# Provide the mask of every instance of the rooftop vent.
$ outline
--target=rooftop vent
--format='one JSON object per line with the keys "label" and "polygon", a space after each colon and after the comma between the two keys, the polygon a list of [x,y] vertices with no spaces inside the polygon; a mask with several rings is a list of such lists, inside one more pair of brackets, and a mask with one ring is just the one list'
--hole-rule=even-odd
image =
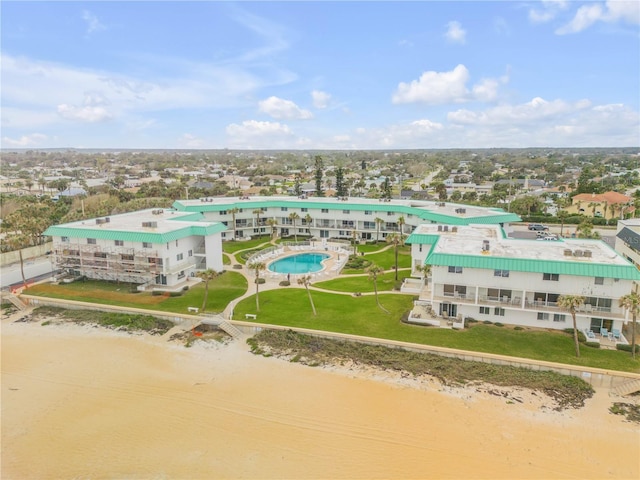
{"label": "rooftop vent", "polygon": [[590,250],[584,250],[583,252],[583,256],[588,258],[592,258],[592,251]]}
{"label": "rooftop vent", "polygon": [[107,221],[107,220],[103,218],[96,218],[96,225],[100,225],[108,222]]}
{"label": "rooftop vent", "polygon": [[574,256],[577,257],[583,257],[583,251],[581,250],[575,250],[573,253]]}
{"label": "rooftop vent", "polygon": [[439,232],[443,231],[443,227],[442,225],[438,225],[437,228],[438,232]]}
{"label": "rooftop vent", "polygon": [[482,250],[483,252],[487,252],[490,251],[490,244],[489,240],[483,240]]}
{"label": "rooftop vent", "polygon": [[105,217],[105,219],[104,219],[106,223],[110,223],[110,217]]}
{"label": "rooftop vent", "polygon": [[455,211],[455,213],[462,214],[466,214],[466,208],[456,208]]}
{"label": "rooftop vent", "polygon": [[564,249],[564,256],[572,256],[573,254],[572,250],[570,249]]}
{"label": "rooftop vent", "polygon": [[142,227],[145,228],[157,228],[157,222],[155,221],[150,221],[148,222],[142,222]]}
{"label": "rooftop vent", "polygon": [[446,232],[450,231],[449,230],[449,229],[448,225],[444,225],[443,227],[443,231]]}
{"label": "rooftop vent", "polygon": [[458,227],[457,226],[453,226],[451,230],[453,233],[457,233],[458,229]]}
{"label": "rooftop vent", "polygon": [[152,209],[152,214],[155,215],[161,215],[165,212],[164,211],[163,209],[154,209],[153,211]]}

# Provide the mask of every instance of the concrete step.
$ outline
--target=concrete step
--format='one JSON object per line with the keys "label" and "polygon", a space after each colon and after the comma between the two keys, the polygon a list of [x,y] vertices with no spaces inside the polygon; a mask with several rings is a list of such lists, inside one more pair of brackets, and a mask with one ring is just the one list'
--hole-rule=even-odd
{"label": "concrete step", "polygon": [[635,379],[626,382],[612,389],[611,392],[612,395],[623,396],[631,394],[640,391],[640,379]]}

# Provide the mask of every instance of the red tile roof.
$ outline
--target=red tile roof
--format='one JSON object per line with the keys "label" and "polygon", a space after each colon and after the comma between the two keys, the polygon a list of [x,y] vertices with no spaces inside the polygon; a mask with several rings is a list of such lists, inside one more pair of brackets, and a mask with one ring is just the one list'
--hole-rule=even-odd
{"label": "red tile roof", "polygon": [[610,191],[602,194],[598,194],[584,193],[576,195],[572,198],[574,203],[578,201],[589,202],[593,202],[613,204],[624,204],[630,202],[632,198],[614,191]]}

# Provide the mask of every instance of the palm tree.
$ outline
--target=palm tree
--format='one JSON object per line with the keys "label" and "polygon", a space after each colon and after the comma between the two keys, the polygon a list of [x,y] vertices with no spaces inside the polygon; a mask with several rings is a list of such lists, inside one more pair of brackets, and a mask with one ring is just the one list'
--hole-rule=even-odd
{"label": "palm tree", "polygon": [[431,265],[429,264],[423,264],[415,267],[416,272],[422,274],[424,284],[427,285],[428,283],[428,275],[430,274],[431,270]]}
{"label": "palm tree", "polygon": [[232,226],[233,230],[233,238],[235,241],[236,237],[236,214],[240,212],[239,208],[233,207],[235,208],[230,209],[229,212],[232,216],[232,220],[233,224]]}
{"label": "palm tree", "polygon": [[584,304],[585,297],[576,295],[562,295],[557,298],[557,303],[559,307],[566,310],[571,314],[573,323],[573,332],[576,356],[580,358],[580,352],[578,334],[576,316],[576,310],[580,305]]}
{"label": "palm tree", "polygon": [[256,209],[252,212],[255,216],[256,214],[256,227],[258,230],[259,234],[259,238],[262,238],[262,235],[260,231],[260,214],[263,212],[259,209]]}
{"label": "palm tree", "polygon": [[5,240],[7,244],[12,251],[18,250],[20,263],[20,267],[21,275],[23,280],[23,284],[26,288],[26,278],[24,272],[24,262],[22,250],[29,242],[28,236],[23,233],[16,232],[7,236]]}
{"label": "palm tree", "polygon": [[315,306],[309,289],[309,286],[311,282],[311,276],[309,275],[305,275],[297,280],[298,285],[304,285],[305,288],[307,292],[314,316],[318,315],[317,314]]}
{"label": "palm tree", "polygon": [[307,226],[308,226],[309,232],[311,235],[311,230],[313,219],[309,213],[307,213],[304,218],[305,221]]}
{"label": "palm tree", "polygon": [[209,281],[215,279],[219,274],[218,272],[210,268],[203,271],[196,272],[196,276],[204,280],[205,284],[205,290],[203,302],[201,309],[202,312],[205,312],[208,298],[209,285]]}
{"label": "palm tree", "polygon": [[296,212],[291,212],[293,213],[290,213],[288,218],[292,221],[294,233],[294,241],[297,242],[297,237],[296,220],[301,218],[300,217]]}
{"label": "palm tree", "polygon": [[277,224],[277,222],[275,218],[269,218],[267,221],[268,226],[271,228],[271,240],[275,239],[274,238],[275,228]]}
{"label": "palm tree", "polygon": [[381,217],[377,217],[375,218],[376,228],[376,243],[380,242],[379,241],[380,226],[384,223],[384,219],[380,218]]}
{"label": "palm tree", "polygon": [[400,216],[397,221],[401,238],[401,241],[403,241],[403,227],[406,222],[404,216]]}
{"label": "palm tree", "polygon": [[387,242],[394,246],[395,254],[395,280],[398,281],[398,253],[399,247],[402,242],[402,235],[398,233],[393,233],[387,236]]}
{"label": "palm tree", "polygon": [[564,224],[568,216],[567,212],[563,210],[561,210],[557,212],[557,217],[559,221],[560,219],[561,224],[560,235],[561,238],[563,235],[563,230]]}
{"label": "palm tree", "polygon": [[255,272],[256,296],[256,311],[260,312],[259,299],[259,292],[260,276],[260,272],[266,269],[266,264],[263,262],[256,261],[251,263],[246,267]]}
{"label": "palm tree", "polygon": [[384,273],[384,269],[376,264],[372,263],[367,270],[369,274],[369,278],[373,283],[374,289],[374,293],[376,301],[377,306],[386,313],[390,313],[380,304],[378,294],[377,284],[378,274]]}
{"label": "palm tree", "polygon": [[640,308],[640,296],[635,292],[631,293],[623,296],[619,300],[619,305],[632,313],[632,355],[635,360],[635,356],[636,357],[635,353],[636,347],[636,325],[638,312]]}

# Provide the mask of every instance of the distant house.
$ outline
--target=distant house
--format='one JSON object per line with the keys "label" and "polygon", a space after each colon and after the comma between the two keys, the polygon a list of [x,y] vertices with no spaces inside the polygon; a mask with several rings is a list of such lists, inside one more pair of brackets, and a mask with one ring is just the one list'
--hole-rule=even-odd
{"label": "distant house", "polygon": [[52,197],[52,200],[55,201],[59,200],[62,197],[73,197],[81,195],[87,195],[87,191],[82,188],[78,187],[70,187],[62,191]]}
{"label": "distant house", "polygon": [[625,214],[635,211],[632,205],[633,201],[631,197],[613,191],[609,191],[602,194],[586,193],[575,195],[572,199],[572,205],[566,209],[568,213],[581,214],[594,217],[601,217],[609,219],[622,217]]}

